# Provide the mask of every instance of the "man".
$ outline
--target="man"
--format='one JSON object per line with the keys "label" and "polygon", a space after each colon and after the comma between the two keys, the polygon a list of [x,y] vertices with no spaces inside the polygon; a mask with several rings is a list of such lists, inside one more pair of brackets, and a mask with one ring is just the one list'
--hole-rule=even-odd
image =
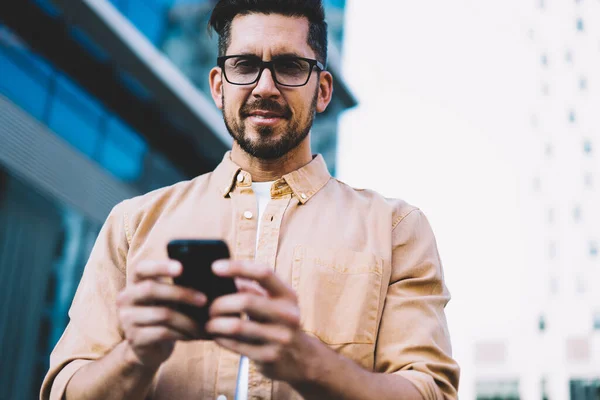
{"label": "man", "polygon": [[[214,8],[210,24],[219,33],[219,64],[209,73],[212,93],[235,143],[214,172],[124,202],[113,208],[94,247],[70,311],[70,322],[51,357],[51,367],[41,390],[41,399],[233,399],[238,374],[247,375],[248,397],[264,399],[426,399],[457,398],[458,366],[452,358],[444,308],[449,299],[432,230],[420,210],[398,200],[387,200],[373,192],[355,190],[330,177],[322,157],[311,155],[310,131],[315,113],[324,111],[332,97],[332,75],[326,71],[326,26],[320,0],[222,0]],[[203,326],[166,305],[178,301],[203,308],[205,295],[172,284],[172,278],[180,274],[183,267],[167,258],[166,243],[178,238],[222,238],[228,243],[234,260],[214,263],[214,273],[238,279],[240,292],[217,299],[210,308],[210,320]],[[239,367],[241,354],[251,361],[248,370]],[[214,341],[197,340],[207,332],[215,337]],[[249,320],[231,316],[248,314]]]}

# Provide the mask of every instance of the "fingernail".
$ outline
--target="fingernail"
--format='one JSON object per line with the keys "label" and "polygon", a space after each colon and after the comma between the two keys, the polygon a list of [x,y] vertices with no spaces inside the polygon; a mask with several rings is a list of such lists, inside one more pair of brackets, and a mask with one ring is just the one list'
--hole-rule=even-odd
{"label": "fingernail", "polygon": [[216,272],[226,272],[228,267],[227,261],[220,260],[213,263],[213,271]]}
{"label": "fingernail", "polygon": [[195,294],[195,299],[196,303],[200,305],[204,305],[206,301],[206,296],[203,294],[197,294],[196,296]]}
{"label": "fingernail", "polygon": [[178,262],[171,262],[169,266],[169,272],[173,274],[177,274],[180,273],[181,266],[180,265]]}

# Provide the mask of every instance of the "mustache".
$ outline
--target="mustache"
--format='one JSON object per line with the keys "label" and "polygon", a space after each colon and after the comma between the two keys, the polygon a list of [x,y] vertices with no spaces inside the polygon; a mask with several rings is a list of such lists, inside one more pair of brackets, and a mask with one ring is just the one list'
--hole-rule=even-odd
{"label": "mustache", "polygon": [[291,118],[292,114],[291,110],[285,105],[283,105],[275,101],[266,99],[260,99],[250,103],[246,103],[240,110],[240,115],[243,117],[247,117],[254,111],[259,110],[270,111],[281,115],[287,119]]}

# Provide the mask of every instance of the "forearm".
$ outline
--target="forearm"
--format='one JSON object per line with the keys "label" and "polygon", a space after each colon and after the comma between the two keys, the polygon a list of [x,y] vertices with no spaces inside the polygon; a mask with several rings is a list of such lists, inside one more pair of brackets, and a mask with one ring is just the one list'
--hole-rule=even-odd
{"label": "forearm", "polygon": [[318,360],[313,366],[307,382],[292,386],[306,399],[324,399],[365,400],[374,399],[381,400],[390,399],[423,400],[421,394],[411,382],[401,376],[367,371],[351,360],[336,353],[323,345],[323,348],[318,350],[319,355]]}
{"label": "forearm", "polygon": [[110,352],[98,360],[83,367],[74,374],[67,386],[65,393],[66,400],[72,400],[133,399],[144,399],[149,391],[156,370],[148,370],[135,363],[128,345],[125,341],[118,345]]}

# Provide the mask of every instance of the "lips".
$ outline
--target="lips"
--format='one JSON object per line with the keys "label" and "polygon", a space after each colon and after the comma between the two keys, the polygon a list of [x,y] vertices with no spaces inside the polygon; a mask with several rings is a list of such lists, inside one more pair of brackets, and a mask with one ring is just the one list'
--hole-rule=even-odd
{"label": "lips", "polygon": [[254,110],[247,114],[249,115],[247,116],[260,118],[265,119],[284,118],[286,117],[282,114],[271,111],[258,110]]}

